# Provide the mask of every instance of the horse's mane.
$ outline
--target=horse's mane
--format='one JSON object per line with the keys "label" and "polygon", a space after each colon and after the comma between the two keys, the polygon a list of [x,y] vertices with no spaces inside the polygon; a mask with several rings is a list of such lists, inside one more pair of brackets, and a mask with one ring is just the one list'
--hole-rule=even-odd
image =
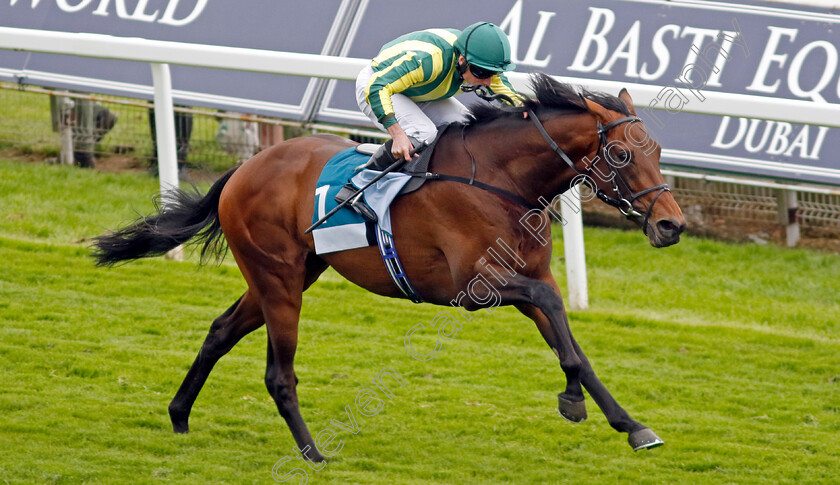
{"label": "horse's mane", "polygon": [[600,92],[595,92],[560,82],[545,73],[535,73],[530,76],[531,86],[535,97],[525,97],[521,106],[500,106],[489,103],[479,103],[471,107],[469,118],[464,125],[473,126],[486,123],[497,119],[516,116],[529,109],[538,114],[547,110],[583,113],[588,111],[584,98],[596,103],[609,110],[618,112],[626,116],[630,115],[629,109],[622,100],[615,96]]}

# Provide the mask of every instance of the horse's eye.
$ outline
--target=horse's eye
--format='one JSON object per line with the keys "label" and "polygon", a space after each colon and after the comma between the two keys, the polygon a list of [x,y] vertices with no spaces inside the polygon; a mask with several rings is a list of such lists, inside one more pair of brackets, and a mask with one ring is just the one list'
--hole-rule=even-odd
{"label": "horse's eye", "polygon": [[623,167],[633,162],[633,157],[632,152],[625,151],[621,150],[616,150],[611,158],[613,163],[617,167]]}

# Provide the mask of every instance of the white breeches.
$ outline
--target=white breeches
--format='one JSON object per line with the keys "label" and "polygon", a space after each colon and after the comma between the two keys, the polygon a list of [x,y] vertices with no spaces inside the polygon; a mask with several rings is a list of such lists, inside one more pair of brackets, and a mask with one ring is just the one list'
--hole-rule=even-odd
{"label": "white breeches", "polygon": [[[432,142],[437,134],[437,126],[466,120],[468,109],[459,101],[451,97],[446,99],[436,101],[416,102],[403,94],[395,93],[391,98],[396,119],[407,135],[421,141]],[[365,89],[370,79],[374,74],[372,67],[367,66],[359,73],[356,83],[356,92],[357,102],[360,108],[372,121],[376,127],[383,131],[388,131],[377,120],[365,98]]]}

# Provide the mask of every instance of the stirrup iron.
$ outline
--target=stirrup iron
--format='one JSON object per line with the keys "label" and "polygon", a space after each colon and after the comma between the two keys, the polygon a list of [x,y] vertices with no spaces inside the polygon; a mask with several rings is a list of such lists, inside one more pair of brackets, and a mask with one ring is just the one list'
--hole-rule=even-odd
{"label": "stirrup iron", "polygon": [[375,212],[363,199],[363,192],[361,191],[351,183],[348,183],[343,186],[334,198],[335,201],[340,204],[346,200],[350,199],[349,206],[359,214],[361,215],[363,219],[369,222],[376,223],[378,218]]}

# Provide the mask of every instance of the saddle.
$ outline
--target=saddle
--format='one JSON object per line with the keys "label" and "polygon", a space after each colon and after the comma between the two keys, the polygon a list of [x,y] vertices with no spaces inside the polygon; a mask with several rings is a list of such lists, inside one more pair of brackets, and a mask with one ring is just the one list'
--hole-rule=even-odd
{"label": "saddle", "polygon": [[[453,123],[439,127],[435,139],[429,144],[422,145],[416,140],[410,137],[418,156],[400,167],[400,169],[388,173],[400,173],[411,177],[395,196],[408,194],[418,190],[428,180],[451,180],[463,182],[468,180],[457,177],[434,174],[429,171],[430,161],[437,143],[446,131],[454,125],[459,125],[459,123]],[[382,145],[370,144],[360,144],[355,149],[358,154],[371,157],[366,163],[356,167],[355,174],[365,169],[382,172],[395,164],[396,160],[391,153],[392,139]],[[362,190],[356,187],[352,182],[348,181],[341,189],[335,197],[335,201],[340,204],[345,203],[363,217],[368,222],[377,222],[377,217],[375,212],[361,197]],[[474,184],[473,180],[469,179],[469,183]]]}

